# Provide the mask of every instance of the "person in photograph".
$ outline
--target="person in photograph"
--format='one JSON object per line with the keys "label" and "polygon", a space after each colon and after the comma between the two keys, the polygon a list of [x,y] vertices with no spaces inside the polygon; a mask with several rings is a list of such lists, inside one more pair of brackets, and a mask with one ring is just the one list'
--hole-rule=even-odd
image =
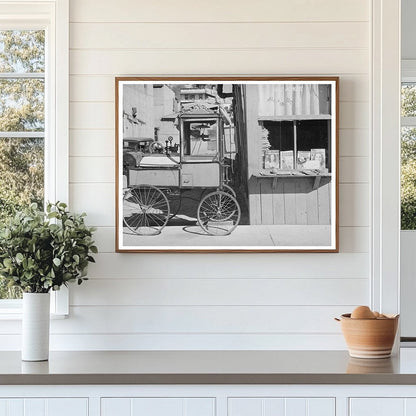
{"label": "person in photograph", "polygon": [[316,161],[319,162],[319,168],[320,170],[324,170],[325,168],[325,157],[323,152],[314,152],[311,159]]}
{"label": "person in photograph", "polygon": [[286,159],[284,158],[282,158],[282,164],[281,169],[286,170],[290,169],[290,166],[288,164]]}
{"label": "person in photograph", "polygon": [[270,156],[270,164],[272,167],[276,167],[278,162],[277,154],[273,153],[271,153]]}

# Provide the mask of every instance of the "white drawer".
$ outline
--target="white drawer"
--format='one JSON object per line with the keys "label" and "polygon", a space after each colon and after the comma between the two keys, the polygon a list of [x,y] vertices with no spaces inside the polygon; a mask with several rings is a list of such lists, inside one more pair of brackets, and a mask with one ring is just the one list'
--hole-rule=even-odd
{"label": "white drawer", "polygon": [[0,416],[82,416],[88,416],[88,398],[2,398],[0,401]]}
{"label": "white drawer", "polygon": [[280,398],[269,397],[265,398],[228,398],[228,416],[335,416],[335,398]]}
{"label": "white drawer", "polygon": [[101,398],[101,416],[215,416],[215,398]]}

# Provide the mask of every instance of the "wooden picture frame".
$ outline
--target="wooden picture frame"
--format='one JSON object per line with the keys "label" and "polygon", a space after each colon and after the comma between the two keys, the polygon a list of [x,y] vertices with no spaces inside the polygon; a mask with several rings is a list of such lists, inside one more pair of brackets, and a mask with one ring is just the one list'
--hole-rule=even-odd
{"label": "wooden picture frame", "polygon": [[117,77],[115,81],[116,179],[116,252],[339,252],[338,222],[339,176],[338,171],[339,77]]}

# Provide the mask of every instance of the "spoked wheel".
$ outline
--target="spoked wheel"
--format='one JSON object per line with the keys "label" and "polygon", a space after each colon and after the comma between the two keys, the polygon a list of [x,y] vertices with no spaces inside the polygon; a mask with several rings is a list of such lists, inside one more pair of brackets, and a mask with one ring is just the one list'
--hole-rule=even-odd
{"label": "spoked wheel", "polygon": [[229,193],[221,191],[216,191],[204,196],[198,207],[197,215],[199,224],[204,231],[211,235],[223,236],[231,233],[239,223],[241,215],[240,207],[234,196]]}
{"label": "spoked wheel", "polygon": [[233,188],[228,185],[224,184],[223,185],[223,192],[231,194],[235,199],[236,197],[236,193]]}
{"label": "spoked wheel", "polygon": [[140,185],[127,190],[123,199],[123,214],[124,224],[133,232],[140,235],[155,235],[160,234],[161,230],[165,227],[169,219],[170,213],[170,209],[168,200],[164,193],[159,189],[151,185]]}

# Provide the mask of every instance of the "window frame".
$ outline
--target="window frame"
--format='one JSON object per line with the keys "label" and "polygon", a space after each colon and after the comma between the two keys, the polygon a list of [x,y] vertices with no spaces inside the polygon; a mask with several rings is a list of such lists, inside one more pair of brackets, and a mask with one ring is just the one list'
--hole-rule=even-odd
{"label": "window frame", "polygon": [[[287,150],[270,148],[269,151],[279,151],[280,154],[285,151],[293,151],[293,170],[303,170],[304,168],[298,166],[299,136],[298,131],[299,133],[300,127],[299,122],[316,121],[322,121],[327,123],[327,130],[329,134],[328,142],[326,147],[321,149],[325,150],[326,155],[331,155],[331,115],[327,115],[315,116],[301,118],[294,115],[293,119],[286,116],[281,116],[270,118],[262,117],[258,120],[262,127],[270,131],[268,127],[266,127],[264,123],[284,123],[282,122],[290,123],[292,136],[291,139],[293,145],[291,149],[285,149]],[[332,173],[332,169],[331,158],[326,156],[325,161],[327,172],[325,173]],[[313,149],[318,149],[315,145],[309,149],[310,154]],[[272,144],[270,141],[269,139],[269,143]]]}
{"label": "window frame", "polygon": [[[402,66],[401,85],[408,83],[416,84],[416,60],[404,60]],[[416,127],[416,116],[401,116],[400,123],[400,127]]]}
{"label": "window frame", "polygon": [[371,168],[370,187],[371,196],[370,209],[370,293],[369,306],[374,310],[400,313],[400,169],[400,36],[401,11],[400,2],[385,0],[372,0],[371,5],[370,56],[370,83],[369,98],[371,115],[369,124],[371,139],[368,150],[369,150]]}
{"label": "window frame", "polygon": [[[402,60],[401,83],[401,87],[407,83],[416,84],[416,60]],[[400,116],[400,141],[402,136],[402,127],[416,128],[416,116]],[[416,230],[402,230],[400,225],[400,232],[416,232]],[[402,166],[400,162],[400,168]]]}
{"label": "window frame", "polygon": [[[219,145],[219,138],[221,133],[220,128],[219,118],[214,116],[209,118],[190,118],[184,119],[181,126],[182,130],[181,134],[182,140],[182,144],[181,148],[182,152],[182,159],[186,161],[198,160],[202,163],[210,163],[218,159],[219,154],[220,150]],[[214,121],[216,129],[215,154],[210,154],[206,153],[198,154],[193,153],[192,145],[192,141],[190,132],[192,123],[202,123],[210,121]],[[199,140],[204,141],[200,137]]]}
{"label": "window frame", "polygon": [[[45,147],[45,201],[58,201],[67,202],[69,198],[69,0],[0,0],[0,30],[46,30],[45,51],[45,129],[44,133]],[[51,314],[58,316],[63,316],[69,314],[69,295],[66,287],[62,287],[60,291],[51,291]],[[0,300],[0,319],[7,319],[20,318],[22,312],[21,307],[21,300]]]}

